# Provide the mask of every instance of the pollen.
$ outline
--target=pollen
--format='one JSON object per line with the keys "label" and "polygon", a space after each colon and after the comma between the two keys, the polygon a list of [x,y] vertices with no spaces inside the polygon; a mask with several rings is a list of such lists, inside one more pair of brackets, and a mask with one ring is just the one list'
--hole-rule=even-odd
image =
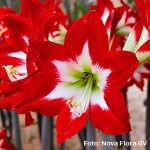
{"label": "pollen", "polygon": [[78,104],[76,100],[69,100],[71,99],[67,100],[66,104],[70,107],[75,107],[80,106],[81,107],[82,106],[82,102],[78,102]]}
{"label": "pollen", "polygon": [[3,27],[0,31],[0,36],[9,29],[6,27],[4,29]]}
{"label": "pollen", "polygon": [[77,102],[75,100],[73,101],[72,102],[72,106],[77,106]]}
{"label": "pollen", "polygon": [[8,73],[9,75],[18,74],[19,73],[18,68],[14,67],[11,65],[10,65],[8,69]]}
{"label": "pollen", "polygon": [[69,101],[68,99],[66,103],[68,106],[71,102],[70,98]]}

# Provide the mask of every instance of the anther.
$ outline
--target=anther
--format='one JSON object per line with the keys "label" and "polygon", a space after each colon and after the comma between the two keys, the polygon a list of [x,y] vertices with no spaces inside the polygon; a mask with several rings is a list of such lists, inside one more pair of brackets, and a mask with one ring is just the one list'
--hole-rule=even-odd
{"label": "anther", "polygon": [[6,28],[6,27],[0,30],[0,36],[9,29]]}
{"label": "anther", "polygon": [[18,74],[19,73],[18,68],[16,68],[11,65],[8,69],[8,74],[13,75],[14,74]]}
{"label": "anther", "polygon": [[71,107],[75,107],[83,105],[82,104],[82,102],[77,103],[77,101],[75,100],[71,101],[70,99],[68,100],[67,100],[66,104]]}
{"label": "anther", "polygon": [[68,106],[71,102],[70,98],[69,101],[68,99],[66,103]]}
{"label": "anther", "polygon": [[76,106],[77,104],[75,100],[72,102],[72,106]]}

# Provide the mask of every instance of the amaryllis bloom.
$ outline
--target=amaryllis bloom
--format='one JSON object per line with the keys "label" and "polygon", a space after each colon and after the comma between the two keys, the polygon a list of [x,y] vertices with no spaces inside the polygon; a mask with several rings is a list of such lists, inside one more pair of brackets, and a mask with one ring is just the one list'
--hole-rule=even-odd
{"label": "amaryllis bloom", "polygon": [[123,34],[128,35],[130,32],[132,28],[137,22],[139,18],[138,19],[138,14],[133,10],[134,9],[129,6],[131,5],[128,5],[128,4],[123,1],[125,0],[120,0],[121,6],[115,8],[115,17],[114,22],[113,22],[116,29],[117,34]]}
{"label": "amaryllis bloom", "polygon": [[[7,81],[9,83],[22,80],[24,80],[20,82],[27,81],[27,77],[29,77],[35,70],[33,69],[35,69],[32,65],[32,59],[34,56],[29,59],[28,60],[28,66],[27,68],[27,63],[28,43],[28,38],[31,37],[35,37],[34,31],[31,22],[25,18],[20,16],[14,11],[11,9],[5,8],[1,8],[0,11],[0,36],[1,40],[0,51],[0,78],[1,82],[5,83],[5,81],[7,85]],[[28,111],[26,114],[26,123],[27,125],[34,122],[30,115]],[[9,105],[5,105],[5,107],[8,111],[11,110],[11,102],[8,104],[7,100],[6,103]],[[15,90],[16,87],[11,88]],[[26,69],[29,67],[31,69]],[[1,108],[3,108],[2,105]],[[18,29],[19,26],[19,31]]]}
{"label": "amaryllis bloom", "polygon": [[[58,139],[58,143],[61,144],[65,138],[69,138],[79,131],[86,123],[89,116],[93,125],[97,128],[108,134],[119,134],[126,133],[130,131],[130,126],[128,120],[129,118],[124,101],[123,96],[120,91],[120,89],[126,82],[128,78],[133,75],[134,69],[137,67],[138,63],[133,53],[116,52],[107,52],[108,48],[109,50],[108,43],[107,34],[95,11],[91,11],[91,12],[79,20],[72,28],[67,35],[65,45],[68,49],[66,53],[69,59],[63,60],[56,59],[52,61],[57,70],[58,82],[55,87],[50,94],[45,97],[48,99],[56,99],[60,98],[66,101],[66,103],[58,115],[57,124]],[[126,66],[131,63],[130,69]],[[118,64],[122,64],[121,67],[116,65]],[[75,31],[79,31],[76,34]],[[93,37],[95,37],[93,41]]]}
{"label": "amaryllis bloom", "polygon": [[144,78],[148,78],[149,80],[150,75],[150,71],[149,67],[145,66],[150,59],[150,33],[144,25],[140,22],[138,22],[131,31],[123,48],[123,50],[128,51],[130,51],[136,54],[136,56],[139,61],[139,66],[135,72],[133,78],[131,79],[129,84],[131,85],[135,83],[141,90],[143,90],[144,84]]}
{"label": "amaryllis bloom", "polygon": [[[33,53],[32,52],[32,57],[28,58],[28,56],[27,58],[28,52],[21,51],[16,49],[16,48],[11,45],[7,43],[7,44],[0,45],[0,58],[1,56],[0,63],[0,79],[3,83],[3,84],[7,86],[7,84],[12,85],[11,91],[12,90],[16,90],[15,89],[22,86],[20,85],[26,83],[30,77],[31,75],[35,73],[37,69],[34,65],[34,60],[39,56]],[[0,108],[4,108],[8,110],[8,111],[12,110],[11,104],[13,101],[13,100],[8,98],[7,100],[5,99],[3,104],[3,100],[1,105]],[[29,113],[29,112],[26,113],[26,122],[25,120],[26,125],[28,125],[34,121],[31,117]],[[17,87],[13,85],[14,82],[19,85]],[[8,88],[8,93],[10,93],[9,89]],[[19,82],[20,84],[18,84]],[[0,89],[2,89],[1,87]]]}
{"label": "amaryllis bloom", "polygon": [[112,25],[111,38],[111,47],[110,47],[112,50],[117,49],[119,50],[123,48],[125,42],[127,37],[132,29],[139,19],[138,14],[126,3],[122,0],[120,0],[121,6],[116,7],[114,10],[114,17]]}
{"label": "amaryllis bloom", "polygon": [[[37,69],[34,65],[34,61],[38,56],[36,55],[35,57],[34,53],[32,53],[32,57],[28,58],[27,59],[28,49],[28,42],[27,37],[29,37],[29,35],[33,33],[32,30],[32,29],[28,21],[23,18],[19,17],[13,17],[16,15],[11,15],[11,17],[9,16],[5,17],[5,19],[3,18],[4,23],[5,21],[5,26],[7,26],[7,40],[4,41],[0,46],[0,79],[3,84],[13,84],[13,82],[17,82],[18,81],[22,83],[27,82],[29,76],[30,77]],[[10,98],[8,103],[7,99],[4,106],[1,106],[1,108],[4,108],[8,110],[8,111],[12,110],[11,103],[12,100]],[[34,122],[30,115],[28,111],[26,114],[26,123],[27,125]],[[13,32],[17,30],[17,25],[20,25],[21,32]],[[16,89],[16,86],[13,86],[12,90]]]}
{"label": "amaryllis bloom", "polygon": [[[0,73],[0,79],[4,81],[8,81],[13,82],[24,78],[27,77],[26,60],[26,54],[22,52],[16,51],[11,47],[9,46],[8,45],[7,49],[2,46],[0,46],[1,48],[1,52],[0,56],[1,56],[4,58],[0,60],[0,66],[1,64]],[[8,47],[10,51],[11,49],[12,51],[13,52],[8,51]],[[17,56],[20,55],[20,57]]]}
{"label": "amaryllis bloom", "polygon": [[[108,134],[119,134],[126,133],[130,131],[130,126],[128,122],[129,117],[125,105],[123,96],[119,89],[123,87],[129,77],[133,75],[134,69],[137,67],[138,63],[134,55],[135,54],[120,52],[106,52],[109,48],[106,30],[104,30],[102,25],[100,21],[98,21],[98,17],[95,11],[92,11],[86,16],[79,20],[70,31],[67,35],[66,40],[66,47],[70,47],[71,53],[68,60],[63,61],[59,60],[54,60],[53,63],[57,69],[59,77],[58,76],[59,81],[54,90],[46,97],[50,99],[62,98],[66,100],[66,103],[58,115],[57,123],[58,139],[58,143],[61,144],[64,139],[69,138],[79,131],[85,124],[88,117],[89,117],[93,125],[97,128]],[[80,31],[81,38],[79,39],[78,33],[75,34],[75,31]],[[133,66],[129,69],[127,66],[129,62]],[[116,65],[118,64],[123,64],[122,67]],[[82,43],[82,44],[77,46],[77,43]],[[60,125],[64,124],[65,128]],[[71,38],[74,34],[75,38]],[[92,37],[96,37],[93,41]],[[120,113],[118,116],[117,112]]]}
{"label": "amaryllis bloom", "polygon": [[[28,44],[28,39],[30,38],[34,38],[42,40],[52,40],[53,42],[62,43],[64,42],[64,38],[68,27],[67,27],[66,23],[67,17],[59,7],[59,3],[51,0],[47,0],[44,2],[39,1],[41,0],[21,0],[21,13],[19,14],[11,9],[6,8],[4,9],[0,8],[0,37],[1,43],[5,43],[7,41],[13,43],[21,49],[27,44]],[[19,26],[19,31],[18,29]]]}
{"label": "amaryllis bloom", "polygon": [[150,57],[150,39],[144,43],[135,53],[140,63],[139,66],[135,72],[133,77],[131,81],[131,83],[133,79],[134,82],[132,83],[134,83],[142,90],[143,90],[144,84],[144,78],[150,79],[150,69],[149,65]]}
{"label": "amaryllis bloom", "polygon": [[[41,113],[48,116],[58,115],[56,128],[58,133],[57,137],[59,145],[66,139],[71,137],[81,130],[85,125],[89,117],[94,126],[105,133],[110,134],[119,134],[128,133],[131,129],[129,121],[129,117],[124,98],[120,90],[126,83],[129,78],[131,78],[138,64],[135,54],[130,52],[116,51],[110,52],[109,47],[107,33],[96,11],[92,10],[72,25],[66,36],[65,42],[64,46],[50,43],[33,40],[29,41],[31,48],[40,52],[41,55],[41,60],[37,60],[36,63],[39,69],[38,74],[34,77],[29,79],[22,91],[15,92],[11,91],[12,85],[8,87],[3,84],[3,88],[1,85],[1,95],[3,95],[1,102],[10,98],[15,100],[11,103],[14,110],[21,113],[32,111]],[[41,53],[44,48],[45,53]],[[14,82],[13,86],[18,86]]]}
{"label": "amaryllis bloom", "polygon": [[17,150],[17,149],[14,145],[9,142],[8,143],[6,130],[7,129],[3,128],[0,130],[0,149],[3,150]]}
{"label": "amaryllis bloom", "polygon": [[20,15],[28,19],[32,24],[34,28],[35,33],[37,34],[37,38],[41,40],[49,40],[57,43],[61,43],[61,45],[64,41],[64,38],[68,27],[66,23],[66,21],[68,17],[62,10],[59,6],[61,2],[57,2],[57,3],[53,0],[47,0],[44,2],[39,1],[41,0],[21,0],[21,13]]}
{"label": "amaryllis bloom", "polygon": [[137,13],[135,13],[131,7],[122,0],[120,0],[120,4],[119,6],[115,6],[114,1],[106,0],[99,0],[98,2],[98,6],[92,6],[95,10],[96,8],[107,30],[108,35],[109,39],[110,43],[109,41],[110,46],[109,46],[111,50],[119,50],[123,48],[126,38],[129,34],[133,26],[137,23],[138,17]]}
{"label": "amaryllis bloom", "polygon": [[[55,2],[51,0],[47,0],[43,3],[38,0],[29,1],[27,0],[22,0],[21,3],[21,14],[18,14],[14,11],[10,9],[0,9],[0,17],[1,24],[0,28],[1,30],[0,35],[3,40],[5,38],[3,41],[4,45],[1,46],[0,57],[4,57],[0,61],[1,68],[0,66],[1,77],[0,79],[4,81],[7,77],[12,82],[22,79],[28,76],[27,69],[28,68],[32,69],[27,65],[27,56],[26,56],[28,52],[28,39],[33,37],[39,39],[37,38],[44,40],[51,40],[54,42],[63,43],[65,35],[67,31],[63,24],[65,24],[67,17],[62,11],[59,7],[59,3],[55,3]],[[6,42],[6,37],[8,40],[7,44]],[[7,72],[4,72],[4,68],[5,70]],[[29,59],[29,63],[30,65],[30,61]],[[47,35],[47,37],[44,36]],[[35,12],[36,9],[36,14]],[[18,29],[19,26],[19,31]],[[19,76],[18,74],[19,71]]]}
{"label": "amaryllis bloom", "polygon": [[[62,11],[59,7],[59,3],[55,3],[55,2],[51,0],[47,0],[44,2],[37,0],[30,1],[26,0],[21,0],[21,12],[22,13],[18,14],[14,11],[10,9],[1,9],[0,14],[1,24],[0,28],[1,32],[0,37],[1,35],[3,45],[1,45],[0,57],[4,59],[0,59],[0,78],[3,82],[3,84],[12,86],[11,91],[15,91],[19,88],[23,88],[22,86],[27,82],[30,77],[37,69],[33,62],[39,56],[33,53],[31,57],[27,57],[28,53],[28,42],[29,38],[33,38],[44,40],[51,40],[54,42],[63,43],[66,32],[65,24],[67,17]],[[11,111],[12,105],[14,100],[9,99],[5,99],[4,104],[2,100],[2,104],[1,107]],[[13,86],[15,81],[15,83],[17,85],[19,86]],[[26,116],[30,116],[28,111]],[[30,122],[33,122],[32,118]],[[10,93],[8,88],[8,93]],[[19,31],[18,29],[19,26]],[[6,41],[7,38],[7,43]]]}

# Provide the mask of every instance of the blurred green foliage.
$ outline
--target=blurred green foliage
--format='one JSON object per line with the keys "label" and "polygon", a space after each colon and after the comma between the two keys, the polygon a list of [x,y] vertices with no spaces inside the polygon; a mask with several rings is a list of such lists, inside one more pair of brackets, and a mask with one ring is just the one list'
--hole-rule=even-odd
{"label": "blurred green foliage", "polygon": [[6,1],[4,0],[0,0],[0,5],[1,7],[6,6]]}
{"label": "blurred green foliage", "polygon": [[11,1],[12,5],[13,6],[9,6],[10,7],[14,9],[19,12],[20,8],[20,0],[5,0],[0,0],[0,7],[3,7],[8,6],[8,5],[9,1]]}

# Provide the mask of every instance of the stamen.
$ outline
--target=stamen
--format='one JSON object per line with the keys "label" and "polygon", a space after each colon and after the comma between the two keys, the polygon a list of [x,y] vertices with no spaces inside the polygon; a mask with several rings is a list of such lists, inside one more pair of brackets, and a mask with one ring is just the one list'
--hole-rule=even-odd
{"label": "stamen", "polygon": [[68,100],[67,100],[66,104],[69,105],[71,101],[70,99]]}
{"label": "stamen", "polygon": [[70,108],[73,107],[81,106],[82,104],[82,102],[77,103],[77,101],[75,100],[71,100],[69,99],[66,103]]}
{"label": "stamen", "polygon": [[9,75],[18,74],[19,73],[18,68],[12,67],[10,69],[9,67],[8,73]]}
{"label": "stamen", "polygon": [[70,112],[72,112],[72,116],[73,118],[78,117],[79,117],[85,112],[86,112],[87,109],[89,105],[90,98],[92,91],[94,80],[95,82],[93,75],[90,73],[85,73],[83,74],[87,74],[85,78],[82,80],[86,81],[85,88],[84,86],[83,92],[80,99],[76,100],[71,100],[69,99],[66,103],[70,109]]}
{"label": "stamen", "polygon": [[8,73],[9,75],[18,74],[19,73],[18,68],[14,67],[11,65],[9,66],[8,67]]}
{"label": "stamen", "polygon": [[9,29],[6,27],[0,30],[0,36]]}
{"label": "stamen", "polygon": [[26,77],[26,75],[23,75],[19,74],[19,72],[18,68],[14,67],[12,66],[14,65],[6,65],[8,66],[3,66],[3,69],[4,67],[6,71],[9,79],[11,79],[9,80],[13,82],[19,80],[20,80]]}

